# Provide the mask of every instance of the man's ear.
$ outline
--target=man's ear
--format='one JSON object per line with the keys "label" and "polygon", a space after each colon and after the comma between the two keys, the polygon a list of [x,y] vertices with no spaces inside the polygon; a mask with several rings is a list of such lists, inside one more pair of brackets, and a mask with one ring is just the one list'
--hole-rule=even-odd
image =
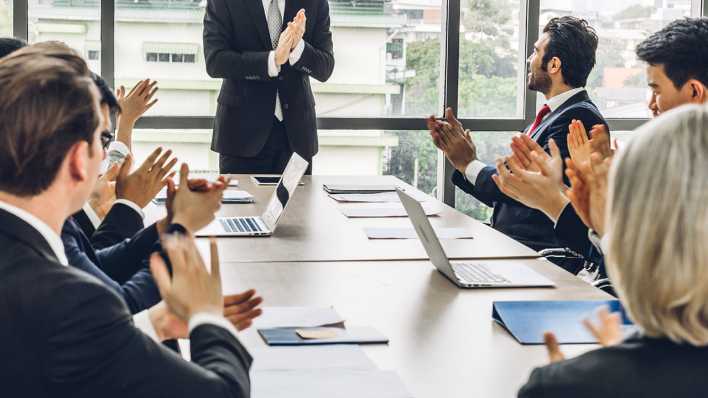
{"label": "man's ear", "polygon": [[701,104],[708,102],[708,94],[705,86],[699,81],[695,79],[691,79],[685,84],[687,84],[690,96],[691,96],[691,102]]}
{"label": "man's ear", "polygon": [[561,72],[562,65],[562,61],[557,57],[553,57],[549,61],[547,65],[547,70],[549,74],[556,74]]}
{"label": "man's ear", "polygon": [[67,155],[67,165],[69,174],[74,182],[82,182],[88,179],[88,172],[87,168],[89,163],[89,144],[85,141],[79,141],[71,147]]}

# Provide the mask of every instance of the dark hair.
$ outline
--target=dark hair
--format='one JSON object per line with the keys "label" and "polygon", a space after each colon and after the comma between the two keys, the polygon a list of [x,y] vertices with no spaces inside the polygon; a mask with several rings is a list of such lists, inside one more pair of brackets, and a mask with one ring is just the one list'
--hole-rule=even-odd
{"label": "dark hair", "polygon": [[106,81],[99,75],[92,72],[91,73],[92,78],[101,96],[100,103],[108,106],[112,114],[120,113],[121,109],[116,97]]}
{"label": "dark hair", "polygon": [[96,93],[87,65],[80,56],[67,47],[55,45],[31,46],[19,50],[0,61],[0,87],[4,88],[0,99],[0,154],[0,190],[19,196],[33,196],[41,193],[52,184],[62,163],[71,147],[81,140],[93,144],[94,132],[101,121],[95,107]]}
{"label": "dark hair", "polygon": [[677,89],[681,87],[690,79],[696,79],[708,87],[708,17],[701,18],[687,18],[674,21],[639,44],[636,49],[636,53],[639,59],[651,65],[663,65],[666,74]]}
{"label": "dark hair", "polygon": [[4,37],[0,39],[0,58],[3,58],[20,49],[27,46],[27,42],[23,39],[12,37]]}
{"label": "dark hair", "polygon": [[543,33],[548,33],[550,39],[545,50],[542,67],[545,72],[548,62],[554,57],[561,59],[561,68],[565,83],[574,88],[586,86],[589,75],[596,63],[596,52],[598,44],[598,37],[595,31],[586,20],[569,16],[552,18],[543,29]]}

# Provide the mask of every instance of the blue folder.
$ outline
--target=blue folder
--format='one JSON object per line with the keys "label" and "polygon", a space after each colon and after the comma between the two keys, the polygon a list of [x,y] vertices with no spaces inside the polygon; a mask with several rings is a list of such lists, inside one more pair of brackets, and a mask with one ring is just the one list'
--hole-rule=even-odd
{"label": "blue folder", "polygon": [[336,337],[324,339],[303,339],[298,335],[297,330],[310,329],[321,329],[319,328],[285,327],[287,328],[281,328],[259,329],[258,332],[266,343],[271,346],[290,346],[313,345],[352,344],[386,344],[390,341],[375,329],[368,327],[354,327],[342,328]]}
{"label": "blue folder", "polygon": [[636,331],[618,300],[598,300],[596,301],[499,301],[493,303],[492,319],[503,327],[520,343],[524,345],[533,345],[544,344],[543,337],[544,333],[549,331],[555,334],[560,344],[596,344],[596,340],[582,324],[583,320],[589,318],[593,319],[598,308],[602,306],[607,306],[611,312],[620,312],[622,316],[625,335]]}

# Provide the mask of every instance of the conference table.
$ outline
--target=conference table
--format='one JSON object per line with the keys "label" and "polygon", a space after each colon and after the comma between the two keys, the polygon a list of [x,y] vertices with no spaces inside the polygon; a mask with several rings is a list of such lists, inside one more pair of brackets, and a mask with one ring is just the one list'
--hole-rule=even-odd
{"label": "conference table", "polygon": [[[394,184],[409,190],[415,189],[393,177],[306,176],[288,206],[273,237],[257,238],[219,238],[219,245],[224,293],[234,293],[254,287],[264,299],[264,306],[333,306],[349,325],[374,327],[390,339],[389,345],[361,346],[380,369],[396,371],[413,396],[420,398],[514,397],[532,369],[548,362],[544,346],[521,346],[507,331],[491,320],[492,302],[499,300],[601,300],[612,298],[542,258],[535,252],[473,219],[431,198],[441,208],[440,216],[429,218],[436,227],[469,227],[474,239],[443,240],[443,245],[450,258],[479,260],[493,268],[496,263],[511,262],[525,264],[556,282],[556,288],[459,289],[433,268],[418,240],[369,240],[362,231],[365,226],[411,226],[408,218],[364,219],[346,219],[337,208],[342,205],[329,198],[322,188],[322,183],[363,184]],[[274,188],[254,185],[248,176],[238,175],[239,187],[253,194],[257,202],[247,205],[223,205],[219,215],[259,215]],[[267,347],[255,329],[240,332],[240,339],[251,350],[279,350],[275,347]],[[591,345],[562,346],[564,351],[570,357],[597,347]],[[165,209],[153,208],[148,213],[149,218],[157,218]],[[207,241],[200,238],[200,244],[207,254]]]}

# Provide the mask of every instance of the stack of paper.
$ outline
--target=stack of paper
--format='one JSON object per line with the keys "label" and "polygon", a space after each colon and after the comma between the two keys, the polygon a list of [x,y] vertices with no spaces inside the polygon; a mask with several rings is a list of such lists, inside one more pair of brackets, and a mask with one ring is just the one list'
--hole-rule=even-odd
{"label": "stack of paper", "polygon": [[393,185],[367,185],[345,184],[323,184],[323,188],[327,193],[334,194],[369,194],[387,192],[396,192],[397,187]]}
{"label": "stack of paper", "polygon": [[[388,228],[374,227],[368,227],[363,229],[369,239],[417,239],[418,237],[414,229],[409,227]],[[439,239],[473,239],[473,236],[470,231],[464,228],[434,228],[435,232]]]}
{"label": "stack of paper", "polygon": [[[254,199],[253,195],[246,191],[242,190],[238,190],[226,189],[223,194],[222,203],[228,204],[249,203],[253,203]],[[167,193],[166,189],[162,189],[157,195],[153,201],[156,204],[165,204],[167,197]]]}
{"label": "stack of paper", "polygon": [[[397,203],[392,203],[388,204],[363,204],[345,207],[340,207],[340,212],[348,218],[380,218],[403,217],[408,217],[407,213],[401,204]],[[440,207],[431,202],[423,203],[423,208],[426,215],[431,216],[438,215],[441,211]]]}
{"label": "stack of paper", "polygon": [[[357,194],[329,194],[328,196],[338,202],[343,203],[400,203],[400,200],[396,192],[383,192],[381,193]],[[414,191],[405,192],[419,202],[424,202],[430,199],[427,195]]]}

